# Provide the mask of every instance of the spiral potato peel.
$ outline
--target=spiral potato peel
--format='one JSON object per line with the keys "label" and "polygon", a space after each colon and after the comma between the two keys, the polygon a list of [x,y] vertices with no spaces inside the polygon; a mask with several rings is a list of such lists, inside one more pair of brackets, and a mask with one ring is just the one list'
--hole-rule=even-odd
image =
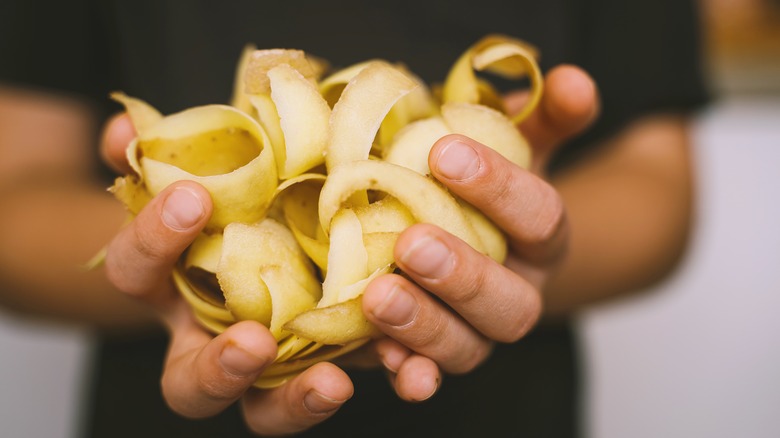
{"label": "spiral potato peel", "polygon": [[[251,320],[266,325],[278,342],[278,357],[255,382],[259,388],[279,386],[312,365],[351,352],[379,334],[362,313],[361,296],[370,280],[396,269],[392,248],[400,232],[418,221],[437,225],[501,263],[507,254],[503,233],[485,216],[429,176],[427,157],[434,142],[446,134],[462,133],[493,148],[519,166],[528,167],[531,149],[516,127],[538,104],[542,86],[535,49],[521,41],[493,34],[476,43],[456,61],[442,88],[442,101],[404,67],[374,59],[322,77],[326,64],[298,50],[246,48],[238,65],[232,105],[206,105],[163,116],[149,104],[117,92],[112,96],[125,106],[138,132],[126,153],[134,173],[118,178],[111,190],[134,216],[150,199],[174,181],[191,180],[202,184],[211,194],[214,212],[206,227],[178,262],[172,279],[200,323],[216,335],[238,321]],[[516,116],[508,117],[494,88],[474,72],[486,71],[511,78],[530,76],[529,102]]]}

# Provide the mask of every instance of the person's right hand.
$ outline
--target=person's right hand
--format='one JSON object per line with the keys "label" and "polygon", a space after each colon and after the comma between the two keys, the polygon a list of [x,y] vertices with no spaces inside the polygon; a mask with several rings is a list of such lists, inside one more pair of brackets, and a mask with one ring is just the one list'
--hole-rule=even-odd
{"label": "person's right hand", "polygon": [[[237,323],[215,337],[200,327],[187,304],[176,291],[171,279],[172,268],[182,253],[207,223],[212,211],[212,203],[208,192],[199,184],[189,181],[181,181],[171,185],[159,194],[125,227],[117,234],[108,247],[105,267],[108,278],[119,290],[146,303],[155,309],[170,333],[170,340],[162,378],[162,394],[171,409],[183,416],[197,418],[213,416],[240,399],[246,423],[257,434],[286,434],[306,430],[333,415],[353,394],[352,383],[344,371],[330,363],[317,364],[282,386],[271,390],[258,390],[251,386],[266,366],[270,365],[276,356],[277,344],[267,328],[260,323],[249,321]],[[136,134],[128,115],[113,117],[104,130],[101,150],[104,158],[114,169],[124,174],[132,172],[125,158],[125,148]]]}

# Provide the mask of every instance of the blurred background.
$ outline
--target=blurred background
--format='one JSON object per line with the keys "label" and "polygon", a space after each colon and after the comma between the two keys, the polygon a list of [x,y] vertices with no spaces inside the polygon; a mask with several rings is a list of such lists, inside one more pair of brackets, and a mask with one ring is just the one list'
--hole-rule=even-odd
{"label": "blurred background", "polygon": [[[780,319],[775,315],[780,306],[780,173],[776,170],[780,161],[780,0],[702,0],[709,80],[715,99],[699,114],[693,130],[699,191],[697,224],[689,252],[676,274],[652,290],[584,312],[578,321],[584,356],[586,388],[583,417],[587,436],[594,438],[695,437],[776,437],[780,426]],[[89,333],[75,329],[21,320],[0,310],[0,425],[3,437],[78,437],[80,406],[92,345]]]}
{"label": "blurred background", "polygon": [[715,100],[699,116],[693,130],[699,194],[697,224],[686,259],[671,278],[661,285],[629,299],[594,308],[581,316],[578,329],[585,349],[587,389],[584,404],[587,436],[594,438],[776,437],[780,428],[780,319],[776,314],[780,306],[780,174],[776,169],[780,159],[780,2],[765,0],[702,0],[709,79]]}

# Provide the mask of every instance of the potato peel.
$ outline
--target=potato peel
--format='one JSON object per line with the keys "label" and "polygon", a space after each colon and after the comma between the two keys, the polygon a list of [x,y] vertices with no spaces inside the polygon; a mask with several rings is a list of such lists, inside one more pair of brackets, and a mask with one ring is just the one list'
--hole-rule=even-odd
{"label": "potato peel", "polygon": [[[376,59],[353,65],[320,80],[327,63],[298,50],[245,48],[238,63],[231,105],[207,105],[164,116],[144,101],[115,92],[112,97],[124,105],[138,132],[126,152],[133,173],[117,179],[110,190],[134,216],[155,196],[174,181],[191,180],[201,184],[211,195],[214,209],[208,225],[178,261],[172,280],[204,329],[218,334],[240,320],[254,320],[266,325],[279,344],[276,359],[254,383],[259,389],[280,386],[319,361],[331,360],[360,347],[380,333],[362,313],[362,294],[371,281],[394,270],[393,247],[401,232],[419,222],[437,225],[501,263],[508,252],[503,232],[484,214],[451,194],[429,175],[428,155],[433,144],[445,134],[460,133],[488,145],[518,166],[528,167],[531,149],[516,127],[538,105],[542,84],[534,47],[506,36],[488,36],[470,47],[454,64],[439,95],[403,66]],[[488,81],[475,75],[482,70],[510,78],[531,77],[530,101],[519,114],[511,117],[504,111],[501,97]]]}
{"label": "potato peel", "polygon": [[531,88],[528,101],[522,110],[512,116],[512,122],[516,125],[520,124],[536,107],[540,101],[543,88],[543,78],[537,63],[538,53],[532,46],[522,41],[510,37],[499,35],[490,35],[479,41],[460,57],[450,71],[443,88],[443,102],[485,103],[484,100],[490,100],[491,91],[484,92],[474,71],[488,71],[512,79],[518,79],[528,75],[531,81]]}
{"label": "potato peel", "polygon": [[361,190],[378,190],[388,193],[405,205],[417,221],[436,225],[460,238],[478,250],[484,251],[482,243],[473,227],[454,198],[443,188],[432,180],[404,167],[381,161],[364,160],[345,163],[332,170],[328,176],[320,196],[319,209],[320,223],[327,233],[330,229],[330,222],[341,208],[342,203],[348,200],[352,193]]}
{"label": "potato peel", "polygon": [[341,163],[367,159],[380,125],[394,104],[419,84],[389,64],[377,61],[371,63],[361,70],[347,85],[333,109],[330,124],[330,138],[326,155],[326,163],[328,170]]}

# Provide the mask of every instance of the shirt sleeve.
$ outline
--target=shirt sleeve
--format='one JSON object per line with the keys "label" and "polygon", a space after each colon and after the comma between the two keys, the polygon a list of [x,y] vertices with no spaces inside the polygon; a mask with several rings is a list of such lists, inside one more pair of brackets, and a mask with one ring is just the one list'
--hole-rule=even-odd
{"label": "shirt sleeve", "polygon": [[655,0],[649,1],[593,0],[579,3],[574,11],[575,35],[579,35],[573,46],[573,59],[593,76],[598,86],[602,104],[601,116],[592,129],[565,149],[553,166],[560,166],[591,150],[598,142],[618,132],[631,122],[646,115],[662,112],[689,112],[703,105],[708,98],[701,62],[700,25],[695,5],[692,0]]}

